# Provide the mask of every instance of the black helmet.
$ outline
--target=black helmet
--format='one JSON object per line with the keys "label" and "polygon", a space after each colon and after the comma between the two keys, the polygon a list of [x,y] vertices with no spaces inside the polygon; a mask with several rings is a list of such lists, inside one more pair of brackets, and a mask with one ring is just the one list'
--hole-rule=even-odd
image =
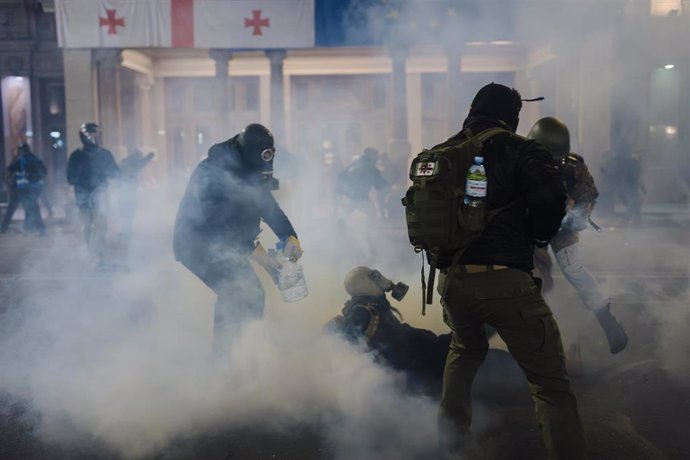
{"label": "black helmet", "polygon": [[519,113],[522,107],[522,99],[520,93],[516,90],[503,85],[492,82],[479,90],[472,101],[469,113],[469,117],[485,117],[490,118],[504,122],[514,131],[516,130],[519,122]]}
{"label": "black helmet", "polygon": [[100,135],[101,131],[99,126],[93,122],[88,122],[81,125],[79,132],[80,139],[82,143],[85,148],[92,147],[100,147]]}
{"label": "black helmet", "polygon": [[552,117],[545,117],[537,121],[530,130],[527,137],[535,140],[544,146],[551,153],[554,158],[559,159],[563,158],[570,153],[570,137],[568,128],[563,122],[556,118]]}

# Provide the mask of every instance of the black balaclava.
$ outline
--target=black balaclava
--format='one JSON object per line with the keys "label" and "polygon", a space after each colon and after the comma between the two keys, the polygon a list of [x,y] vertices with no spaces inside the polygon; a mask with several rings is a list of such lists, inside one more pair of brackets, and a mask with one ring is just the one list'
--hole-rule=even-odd
{"label": "black balaclava", "polygon": [[509,88],[503,85],[494,83],[490,83],[479,90],[472,101],[468,117],[485,117],[501,121],[505,123],[515,132],[519,122],[519,113],[522,107],[521,95],[517,90]]}

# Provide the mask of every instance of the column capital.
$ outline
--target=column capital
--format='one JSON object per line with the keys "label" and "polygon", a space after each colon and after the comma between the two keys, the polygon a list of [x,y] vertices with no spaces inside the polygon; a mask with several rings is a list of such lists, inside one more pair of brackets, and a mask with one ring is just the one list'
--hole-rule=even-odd
{"label": "column capital", "polygon": [[389,47],[389,52],[390,56],[393,61],[405,61],[409,55],[410,50],[409,46],[405,45],[397,45]]}
{"label": "column capital", "polygon": [[223,61],[227,62],[231,59],[233,55],[233,51],[229,49],[209,49],[209,56],[215,61]]}
{"label": "column capital", "polygon": [[97,49],[93,49],[92,52],[93,60],[97,63],[102,64],[106,64],[115,66],[120,64],[122,61],[122,49],[100,48]]}
{"label": "column capital", "polygon": [[229,73],[229,62],[233,54],[232,50],[224,49],[210,49],[209,52],[209,56],[215,61],[216,77],[220,77],[227,78]]}
{"label": "column capital", "polygon": [[272,65],[277,65],[282,64],[286,57],[287,51],[283,49],[277,49],[273,50],[268,50],[264,52]]}
{"label": "column capital", "polygon": [[153,87],[154,83],[154,78],[148,75],[138,74],[135,79],[135,83],[137,87],[141,90],[145,91],[149,91]]}

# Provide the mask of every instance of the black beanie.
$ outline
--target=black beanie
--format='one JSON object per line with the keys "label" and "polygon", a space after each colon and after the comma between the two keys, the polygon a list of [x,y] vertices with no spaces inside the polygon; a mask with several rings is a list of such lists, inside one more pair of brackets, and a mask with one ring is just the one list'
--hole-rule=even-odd
{"label": "black beanie", "polygon": [[519,113],[522,107],[521,96],[517,90],[509,88],[503,85],[492,82],[479,90],[472,101],[469,114],[469,117],[486,117],[502,121],[509,125],[515,131],[519,121]]}

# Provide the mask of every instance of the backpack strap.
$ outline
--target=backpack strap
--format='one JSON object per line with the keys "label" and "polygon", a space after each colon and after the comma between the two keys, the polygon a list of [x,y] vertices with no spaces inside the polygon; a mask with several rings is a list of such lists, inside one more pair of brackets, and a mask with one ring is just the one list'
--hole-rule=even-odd
{"label": "backpack strap", "polygon": [[507,133],[511,133],[511,132],[501,127],[492,127],[480,132],[476,135],[476,139],[480,142],[485,142],[490,138],[498,134],[506,132]]}
{"label": "backpack strap", "polygon": [[426,287],[426,299],[423,303],[422,315],[425,316],[426,304],[432,305],[433,299],[433,291],[435,280],[435,275],[438,263],[438,254],[433,253],[431,256],[429,274],[428,281]]}
{"label": "backpack strap", "polygon": [[364,336],[366,340],[370,340],[374,335],[378,329],[380,321],[380,315],[377,309],[373,305],[369,304],[365,304],[357,306],[360,308],[365,309],[369,313],[371,318],[366,330],[365,329]]}

